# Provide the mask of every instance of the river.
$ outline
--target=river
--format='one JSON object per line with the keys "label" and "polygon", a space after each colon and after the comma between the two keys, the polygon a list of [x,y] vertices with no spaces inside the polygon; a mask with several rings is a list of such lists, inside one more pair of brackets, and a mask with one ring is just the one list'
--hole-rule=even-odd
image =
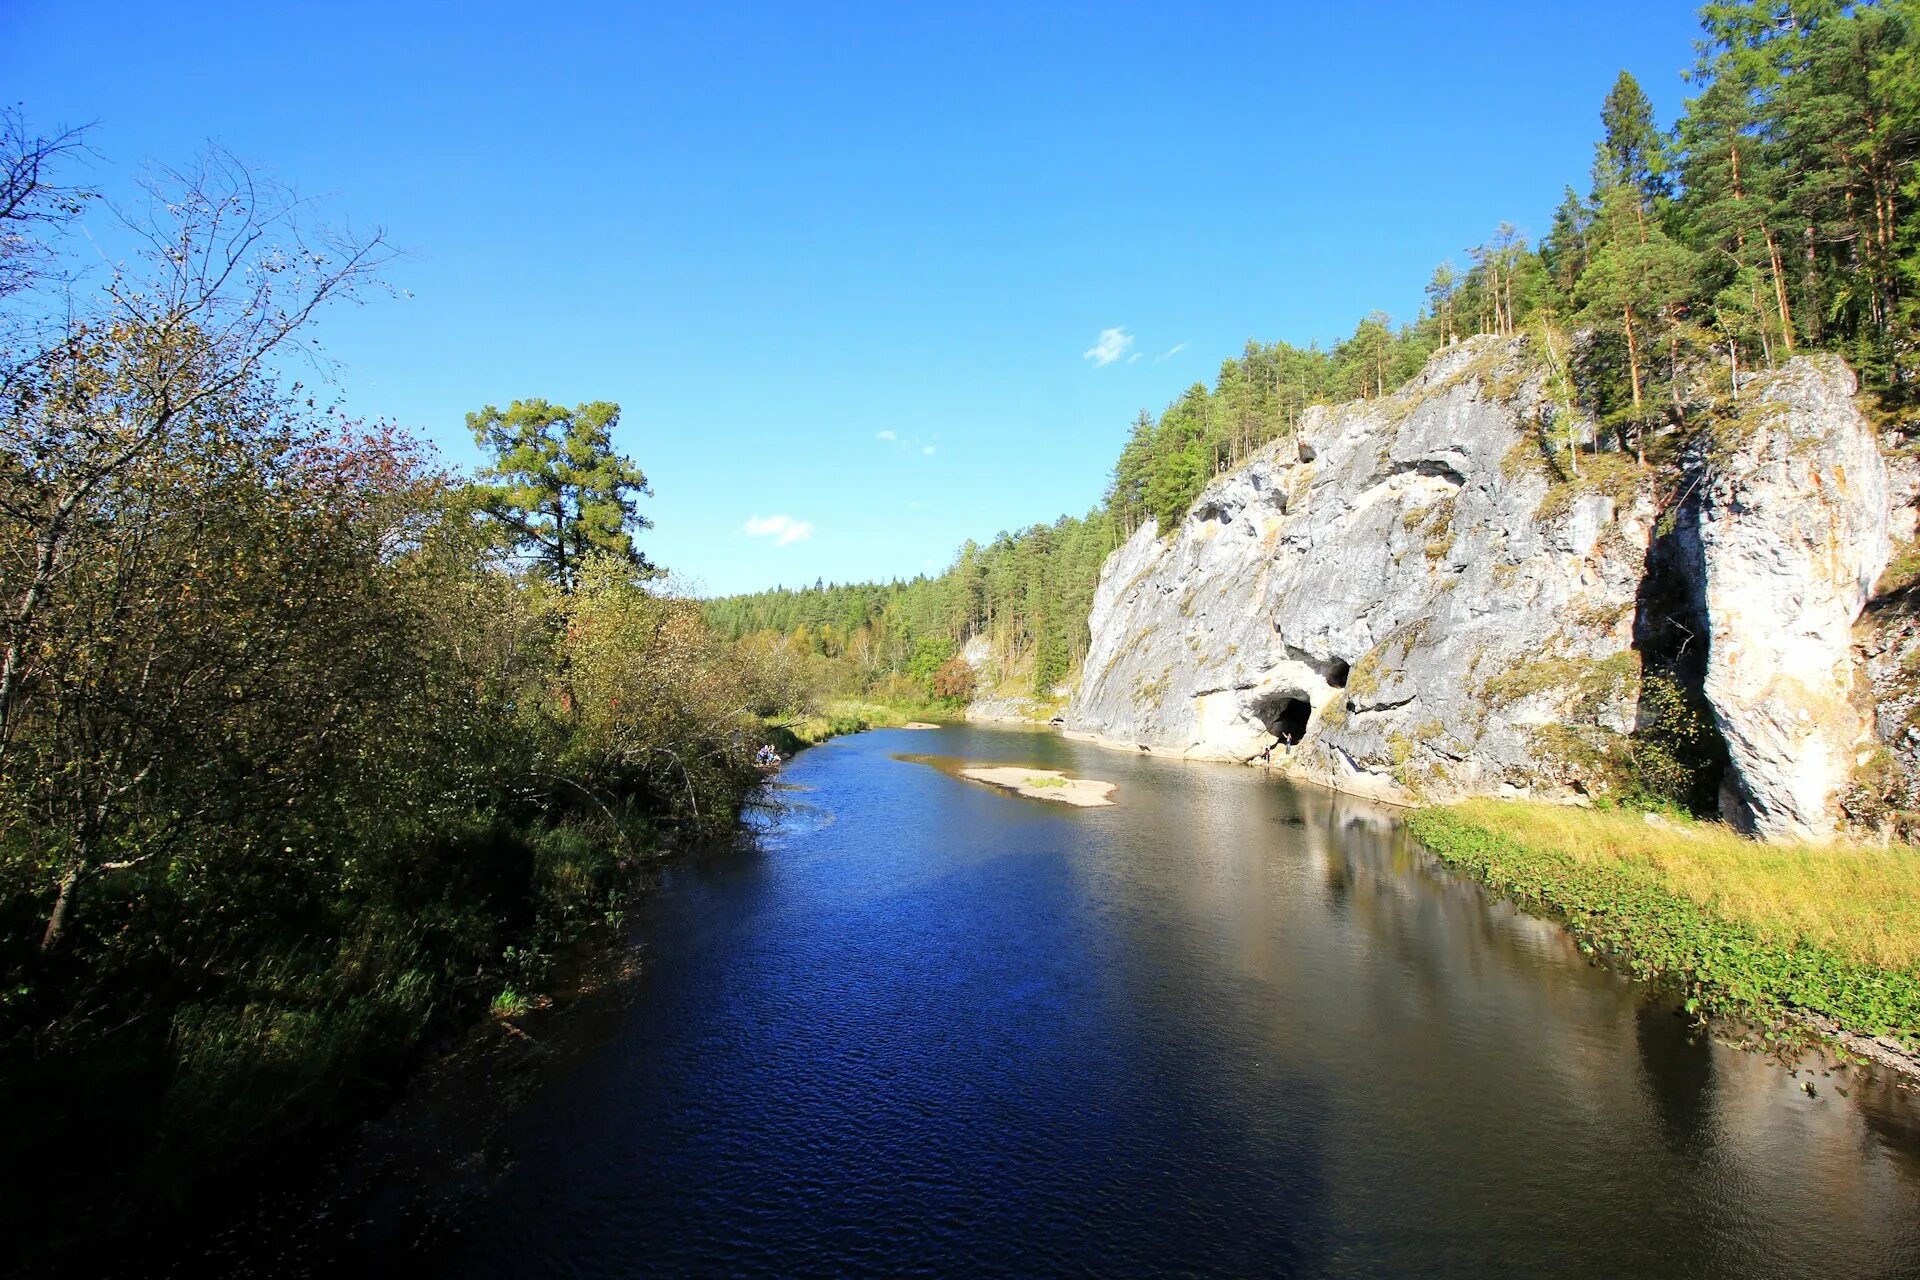
{"label": "river", "polygon": [[[1111,752],[1046,733],[954,727],[865,733],[802,753],[781,776],[783,807],[737,850],[673,868],[631,917],[642,960],[629,992],[498,1106],[494,1130],[432,1216],[379,1206],[329,1230],[356,1266],[425,1276],[828,1275],[1920,1275],[1920,1096],[1854,1070],[1828,1074],[1725,1046],[1623,977],[1588,963],[1564,934],[1445,872],[1408,839],[1389,811],[1245,770]],[[1114,807],[1075,810],[965,782],[908,754],[1033,765],[1118,783]]]}

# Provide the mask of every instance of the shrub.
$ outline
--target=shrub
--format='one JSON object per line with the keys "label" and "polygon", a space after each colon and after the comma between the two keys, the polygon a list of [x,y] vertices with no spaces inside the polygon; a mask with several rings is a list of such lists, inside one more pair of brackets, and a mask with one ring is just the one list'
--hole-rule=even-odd
{"label": "shrub", "polygon": [[934,672],[931,681],[931,691],[934,699],[953,704],[963,704],[971,699],[975,686],[975,676],[973,668],[964,658],[954,657],[949,659]]}

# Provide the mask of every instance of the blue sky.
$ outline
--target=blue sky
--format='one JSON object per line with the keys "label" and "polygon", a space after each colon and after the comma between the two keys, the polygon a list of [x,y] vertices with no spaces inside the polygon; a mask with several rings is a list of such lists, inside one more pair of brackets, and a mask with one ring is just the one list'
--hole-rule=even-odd
{"label": "blue sky", "polygon": [[409,252],[388,274],[409,297],[328,313],[319,323],[349,409],[405,425],[470,466],[466,411],[523,396],[622,403],[621,445],[653,479],[647,552],[706,592],[905,575],[942,568],[960,543],[1093,506],[1132,416],[1211,376],[1248,339],[1333,340],[1373,307],[1410,318],[1432,265],[1481,240],[1503,217],[1540,231],[1566,182],[1584,185],[1601,99],[1619,68],[1633,70],[1670,123],[1697,28],[1688,5],[1664,0],[1579,4],[1174,5],[136,4],[8,0],[0,6],[0,92],[42,126],[90,121],[106,187],[145,159],[182,160],[211,138],[314,196],[352,226],[382,226]]}

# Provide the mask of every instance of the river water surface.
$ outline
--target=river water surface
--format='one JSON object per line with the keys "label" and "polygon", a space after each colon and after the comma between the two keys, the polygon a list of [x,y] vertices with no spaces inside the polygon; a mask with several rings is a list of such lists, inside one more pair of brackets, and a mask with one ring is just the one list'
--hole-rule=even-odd
{"label": "river water surface", "polygon": [[[711,1274],[1920,1275],[1920,1113],[1912,1093],[1852,1070],[1826,1075],[1723,1046],[1619,976],[1589,965],[1560,930],[1502,905],[1435,866],[1383,810],[1244,770],[1123,755],[1036,732],[953,728],[872,732],[806,751],[783,772],[785,812],[764,820],[757,843],[671,872],[635,914],[644,959],[633,997],[513,1106],[455,1224],[413,1237],[388,1229],[372,1261],[448,1276]],[[1114,807],[1079,811],[990,790],[901,754],[1049,767],[1118,783]]]}

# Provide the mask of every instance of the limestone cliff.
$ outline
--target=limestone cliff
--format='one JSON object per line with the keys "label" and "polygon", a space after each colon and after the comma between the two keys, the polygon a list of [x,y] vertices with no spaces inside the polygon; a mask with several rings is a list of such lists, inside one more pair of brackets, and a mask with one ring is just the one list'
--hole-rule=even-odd
{"label": "limestone cliff", "polygon": [[1889,556],[1889,484],[1878,445],[1853,405],[1854,379],[1838,358],[1798,359],[1781,374],[1757,383],[1741,413],[1715,431],[1701,460],[1696,521],[1709,653],[1704,691],[1732,759],[1723,811],[1732,821],[1769,837],[1823,838],[1834,833],[1841,797],[1872,733],[1869,712],[1855,703],[1856,675],[1850,632]]}
{"label": "limestone cliff", "polygon": [[1310,411],[1300,429],[1208,486],[1175,530],[1144,526],[1107,561],[1091,615],[1092,647],[1066,718],[1069,730],[1119,745],[1213,759],[1260,760],[1345,790],[1400,801],[1483,792],[1569,797],[1595,788],[1598,768],[1644,717],[1643,664],[1700,677],[1732,756],[1731,816],[1770,835],[1828,831],[1866,721],[1851,709],[1847,629],[1886,557],[1887,482],[1871,437],[1851,403],[1852,379],[1838,362],[1803,360],[1742,385],[1747,411],[1695,459],[1679,491],[1656,493],[1648,473],[1618,453],[1569,457],[1555,442],[1582,428],[1554,415],[1522,341],[1475,339],[1438,353],[1419,377],[1390,398]]}
{"label": "limestone cliff", "polygon": [[1895,554],[1855,630],[1855,659],[1865,679],[1865,689],[1856,689],[1855,700],[1868,706],[1874,720],[1874,750],[1858,773],[1845,805],[1850,822],[1910,841],[1920,839],[1920,538],[1920,455],[1898,451],[1888,456]]}

